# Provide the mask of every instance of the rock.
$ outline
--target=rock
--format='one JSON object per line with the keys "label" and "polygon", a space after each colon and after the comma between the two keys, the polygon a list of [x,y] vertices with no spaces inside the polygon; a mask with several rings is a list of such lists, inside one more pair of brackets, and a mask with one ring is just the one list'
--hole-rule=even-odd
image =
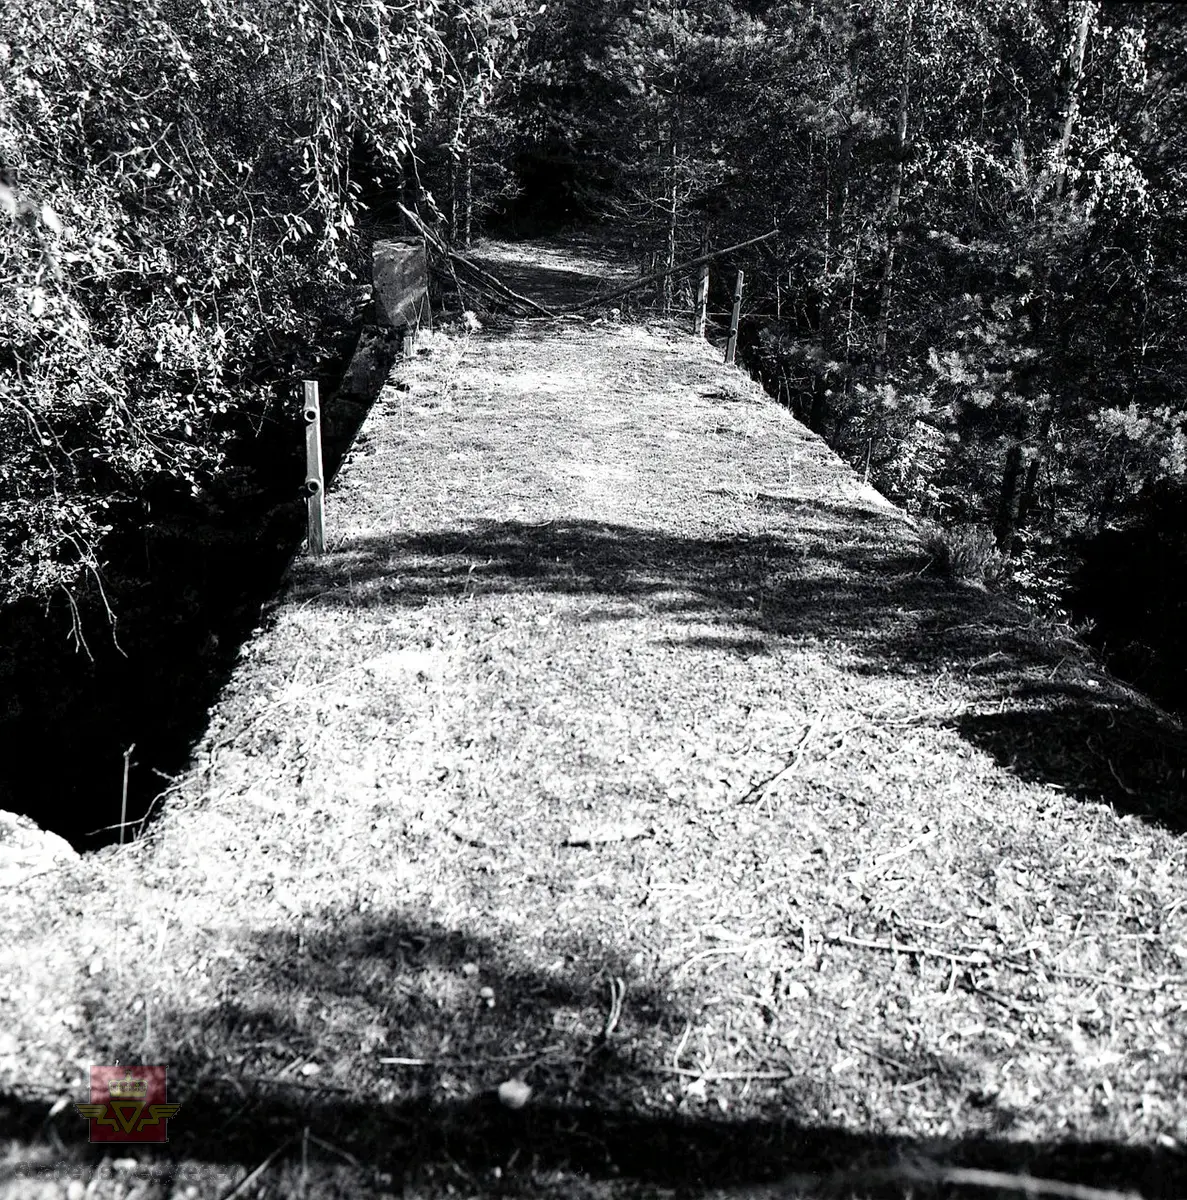
{"label": "rock", "polygon": [[41,828],[27,816],[0,810],[0,888],[14,887],[31,876],[77,861],[79,855],[62,837]]}
{"label": "rock", "polygon": [[532,1093],[531,1087],[520,1080],[512,1079],[500,1084],[497,1090],[498,1098],[501,1104],[510,1109],[518,1109],[523,1108],[530,1098]]}
{"label": "rock", "polygon": [[377,314],[379,324],[397,328],[416,323],[427,293],[428,277],[425,242],[417,239],[375,241],[373,249],[373,282]]}

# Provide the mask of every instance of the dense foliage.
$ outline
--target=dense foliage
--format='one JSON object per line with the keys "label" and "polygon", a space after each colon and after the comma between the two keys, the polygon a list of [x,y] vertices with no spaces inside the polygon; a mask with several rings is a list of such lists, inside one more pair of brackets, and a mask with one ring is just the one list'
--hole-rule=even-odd
{"label": "dense foliage", "polygon": [[0,600],[73,588],[82,570],[101,576],[105,531],[149,515],[155,493],[203,487],[232,439],[249,434],[287,398],[293,361],[311,341],[326,298],[352,280],[361,189],[351,163],[398,176],[407,163],[417,128],[450,81],[451,60],[441,35],[447,9],[442,0],[377,0],[341,5],[329,0],[144,0],[51,0],[39,6],[3,6],[0,24]]}

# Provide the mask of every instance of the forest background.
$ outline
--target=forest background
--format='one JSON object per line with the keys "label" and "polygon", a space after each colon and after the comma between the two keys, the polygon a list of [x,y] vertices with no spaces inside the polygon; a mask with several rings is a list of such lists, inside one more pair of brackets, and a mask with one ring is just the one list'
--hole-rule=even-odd
{"label": "forest background", "polygon": [[[82,649],[106,619],[111,587],[144,532],[190,501],[231,511],[251,485],[243,445],[283,445],[300,422],[292,380],[313,369],[328,328],[367,276],[368,236],[405,202],[462,247],[484,230],[526,233],[600,223],[645,266],[657,268],[775,227],[778,235],[724,263],[713,307],[724,308],[736,266],[747,271],[745,361],[766,385],[895,501],[946,529],[945,541],[1058,617],[1087,624],[1117,671],[1183,711],[1187,492],[1187,20],[1178,6],[1067,0],[534,0],[50,0],[0,9],[0,606],[56,613]],[[667,277],[653,299],[665,311],[691,308],[690,280]]]}

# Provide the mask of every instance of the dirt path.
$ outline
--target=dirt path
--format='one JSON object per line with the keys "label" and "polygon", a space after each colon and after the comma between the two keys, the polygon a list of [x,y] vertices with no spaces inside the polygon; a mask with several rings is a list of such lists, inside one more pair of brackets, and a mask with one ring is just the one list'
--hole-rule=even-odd
{"label": "dirt path", "polygon": [[599,293],[627,283],[635,275],[610,243],[591,236],[573,235],[563,243],[480,241],[469,255],[517,291],[554,310],[579,304]]}
{"label": "dirt path", "polygon": [[[675,330],[577,320],[521,323],[504,335],[437,333],[382,394],[328,500],[331,554],[298,562],[270,626],[244,647],[242,665],[150,840],[32,881],[9,901],[12,944],[0,949],[0,1087],[8,1089],[13,1162],[68,1157],[72,1178],[87,1179],[78,1117],[46,1105],[78,1090],[88,1062],[164,1062],[183,1108],[171,1131],[176,1177],[213,1196],[306,1126],[322,1139],[310,1153],[318,1193],[637,1195],[755,1185],[787,1173],[909,1161],[1026,1170],[1168,1196],[1182,1191],[1187,1140],[1187,876],[1180,811],[1156,805],[1162,718],[1100,673],[1078,648],[991,597],[921,577],[912,525],[710,348]],[[533,1088],[522,1110],[499,1105],[493,1089],[513,1078]],[[282,1194],[299,1188],[291,1157],[264,1175]]]}

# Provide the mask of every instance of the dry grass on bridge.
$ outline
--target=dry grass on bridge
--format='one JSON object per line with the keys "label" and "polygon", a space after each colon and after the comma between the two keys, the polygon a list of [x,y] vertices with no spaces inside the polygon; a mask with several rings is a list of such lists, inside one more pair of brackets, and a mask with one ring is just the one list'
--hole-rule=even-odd
{"label": "dry grass on bridge", "polygon": [[[284,601],[251,643],[186,776],[148,838],[6,895],[0,1058],[16,1161],[65,1159],[79,1180],[92,1168],[68,1110],[42,1124],[56,1095],[76,1097],[88,1062],[166,1062],[181,1112],[172,1129],[175,1177],[143,1181],[146,1195],[218,1195],[292,1136],[298,1139],[257,1181],[272,1194],[300,1194],[300,1131],[308,1127],[309,1195],[669,1195],[756,1188],[791,1173],[942,1163],[1178,1196],[1187,1182],[1187,874],[1175,728],[1101,672],[1073,641],[996,598],[922,575],[915,530],[754,385],[681,332],[600,321],[521,322],[504,334],[437,332],[383,393],[327,502],[331,554],[295,564]],[[141,1168],[103,1160],[95,1195],[115,1195]],[[523,1109],[500,1106],[493,1089],[513,1078],[533,1089]],[[851,1195],[922,1186],[905,1176],[852,1183]]]}

